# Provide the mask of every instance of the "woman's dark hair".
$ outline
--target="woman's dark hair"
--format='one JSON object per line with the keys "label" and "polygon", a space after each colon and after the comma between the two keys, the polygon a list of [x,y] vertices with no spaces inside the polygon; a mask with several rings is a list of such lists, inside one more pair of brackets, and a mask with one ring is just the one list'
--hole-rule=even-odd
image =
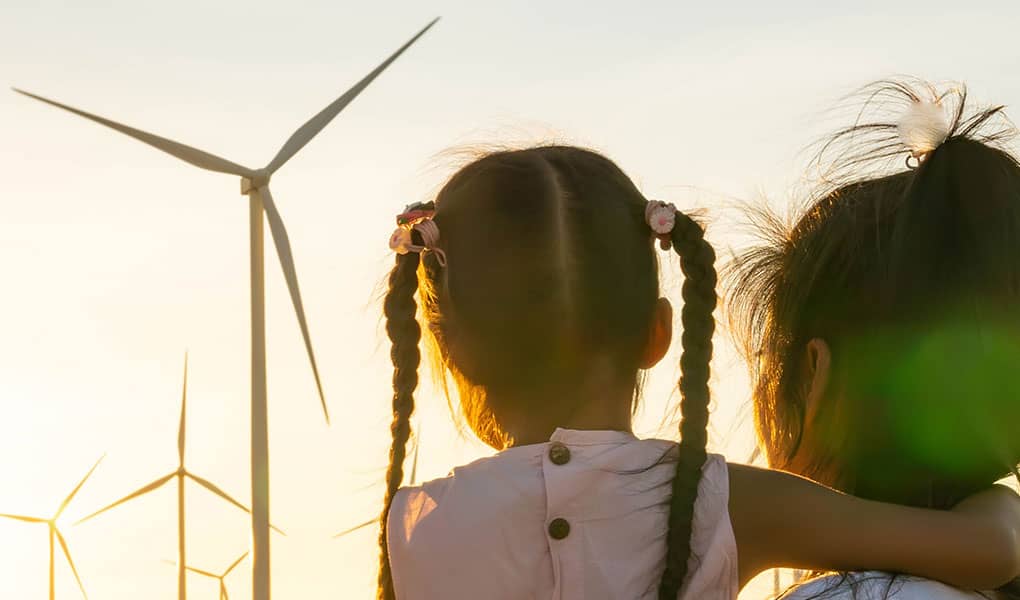
{"label": "woman's dark hair", "polygon": [[[394,367],[392,440],[382,521],[379,599],[395,597],[387,554],[386,519],[393,497],[401,483],[420,359],[416,296],[421,301],[423,321],[444,369],[452,375],[459,391],[459,407],[468,424],[482,440],[499,450],[512,442],[502,423],[508,413],[550,415],[565,418],[582,400],[567,391],[595,367],[636,388],[642,350],[649,339],[659,290],[658,271],[651,231],[645,221],[646,198],[613,162],[594,152],[569,146],[547,146],[488,154],[459,170],[440,191],[433,206],[445,265],[432,253],[398,255],[390,276],[384,311]],[[680,211],[671,238],[685,276],[683,287],[681,378],[681,436],[669,518],[667,566],[661,584],[660,597],[675,599],[686,574],[694,505],[705,455],[709,392],[708,384],[716,301],[715,255],[699,224]],[[529,402],[529,398],[563,398],[556,406]]]}
{"label": "woman's dark hair", "polygon": [[[822,147],[818,164],[832,163],[827,182],[792,228],[763,208],[751,212],[767,242],[740,255],[728,275],[727,300],[730,323],[752,368],[756,427],[771,467],[793,471],[861,497],[909,505],[943,508],[1015,471],[1020,460],[1020,241],[1020,164],[1001,146],[1013,130],[998,106],[969,114],[962,86],[942,94],[910,82],[880,82],[863,90],[868,99],[855,125],[839,132]],[[920,161],[901,166],[909,151],[900,140],[897,119],[913,103],[928,100],[945,109],[949,135]],[[809,435],[805,435],[806,397],[811,380],[807,348],[812,339],[824,340],[831,350],[831,373]]]}

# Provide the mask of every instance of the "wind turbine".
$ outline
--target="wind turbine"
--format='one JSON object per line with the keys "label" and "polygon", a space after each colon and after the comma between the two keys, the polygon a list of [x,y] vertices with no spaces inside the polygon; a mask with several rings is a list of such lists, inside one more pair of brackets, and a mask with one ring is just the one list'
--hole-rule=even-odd
{"label": "wind turbine", "polygon": [[[409,485],[414,486],[417,482],[417,472],[420,443],[420,436],[421,432],[419,428],[418,434],[414,438],[414,450],[412,468],[410,476]],[[332,539],[336,539],[347,536],[349,534],[377,523],[381,518],[377,516],[369,520],[344,530],[334,535]]]}
{"label": "wind turbine", "polygon": [[209,153],[15,88],[16,92],[84,117],[127,135],[200,168],[241,177],[241,193],[249,196],[251,307],[251,472],[253,571],[254,600],[269,600],[269,572],[270,568],[268,438],[265,352],[263,214],[267,219],[301,331],[327,424],[329,417],[305,317],[288,235],[269,189],[271,176],[310,141],[399,56],[437,22],[437,17],[359,82],[300,127],[284,144],[267,166],[259,169],[250,169]]}
{"label": "wind turbine", "polygon": [[250,513],[249,509],[211,482],[189,471],[185,465],[186,414],[188,362],[185,354],[181,409],[178,433],[178,452],[179,462],[176,469],[97,511],[79,520],[76,524],[87,521],[119,505],[160,488],[172,480],[177,478],[178,520],[178,599],[186,600],[185,566],[186,562],[185,494],[185,480],[188,478],[246,513]]}
{"label": "wind turbine", "polygon": [[83,596],[87,600],[87,594],[71,557],[67,543],[58,526],[57,521],[74,497],[101,462],[101,457],[62,502],[54,515],[49,519],[38,517],[9,514],[0,514],[0,518],[9,519],[32,523],[44,523],[48,525],[49,545],[49,600],[55,600],[55,579],[54,575],[55,559],[55,540],[59,543]]}
{"label": "wind turbine", "polygon": [[[232,571],[236,567],[248,556],[249,552],[246,552],[238,558],[224,571],[218,575],[214,573],[188,566],[186,570],[217,580],[219,583],[219,600],[229,600],[225,579]],[[170,561],[173,564],[178,564]]]}

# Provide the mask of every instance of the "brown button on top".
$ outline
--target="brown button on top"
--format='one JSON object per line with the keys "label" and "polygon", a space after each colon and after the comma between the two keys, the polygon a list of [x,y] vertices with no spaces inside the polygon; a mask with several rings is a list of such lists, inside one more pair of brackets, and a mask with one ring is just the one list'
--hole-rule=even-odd
{"label": "brown button on top", "polygon": [[563,465],[569,462],[571,456],[569,448],[560,443],[552,443],[549,449],[549,457],[552,463],[559,465]]}
{"label": "brown button on top", "polygon": [[560,540],[566,538],[569,534],[570,530],[570,526],[568,521],[562,518],[555,518],[549,523],[548,530],[550,536],[554,539]]}

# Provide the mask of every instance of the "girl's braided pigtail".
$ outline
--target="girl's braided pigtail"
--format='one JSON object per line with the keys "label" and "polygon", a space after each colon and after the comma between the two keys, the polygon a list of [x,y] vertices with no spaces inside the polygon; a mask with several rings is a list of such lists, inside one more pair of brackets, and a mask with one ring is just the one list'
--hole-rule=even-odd
{"label": "girl's braided pigtail", "polygon": [[387,334],[391,342],[391,357],[394,368],[392,409],[393,417],[391,426],[392,440],[389,465],[387,471],[384,507],[380,520],[380,569],[377,597],[381,600],[394,600],[395,596],[388,556],[387,537],[387,518],[393,499],[403,480],[403,467],[410,430],[410,417],[414,409],[414,392],[418,383],[418,368],[420,361],[419,345],[421,330],[416,318],[417,304],[414,297],[418,287],[417,271],[420,260],[420,253],[411,252],[397,255],[396,263],[389,276],[389,284],[384,304]]}
{"label": "girl's braided pigtail", "polygon": [[683,284],[681,376],[679,382],[681,397],[681,436],[676,473],[673,482],[668,526],[666,567],[659,589],[660,600],[676,600],[686,575],[691,549],[692,524],[701,471],[706,459],[710,365],[713,349],[712,341],[715,325],[713,313],[717,304],[715,258],[714,250],[705,239],[702,227],[687,215],[675,210],[675,221],[669,240],[679,257],[685,279]]}

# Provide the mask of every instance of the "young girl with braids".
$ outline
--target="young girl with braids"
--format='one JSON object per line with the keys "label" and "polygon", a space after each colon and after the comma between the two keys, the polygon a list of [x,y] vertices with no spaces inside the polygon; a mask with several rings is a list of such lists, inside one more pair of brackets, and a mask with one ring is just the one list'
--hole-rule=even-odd
{"label": "young girl with braids", "polygon": [[[897,507],[845,496],[790,475],[725,464],[721,456],[706,454],[710,364],[716,297],[715,255],[696,222],[670,205],[647,200],[615,163],[595,153],[574,147],[552,146],[490,154],[460,169],[432,202],[407,208],[390,242],[397,255],[384,305],[393,365],[393,436],[381,539],[380,599],[464,598],[536,599],[732,598],[752,575],[774,565],[829,568],[869,566],[936,576],[963,585],[996,585],[1015,575],[1020,557],[1008,564],[992,561],[1007,552],[1020,517],[1012,500],[997,494],[978,495],[952,513]],[[460,410],[474,432],[500,453],[454,470],[451,476],[399,491],[418,377],[420,329],[416,298],[420,299],[425,334],[434,342],[438,361],[456,382]],[[655,245],[677,252],[683,273],[680,443],[637,439],[630,430],[642,370],[653,367],[667,352],[672,333],[672,308],[659,294]]]}
{"label": "young girl with braids", "polygon": [[[756,422],[769,463],[864,498],[919,507],[948,508],[1011,473],[1020,481],[1020,240],[1020,163],[1001,146],[1013,129],[997,107],[968,114],[962,87],[943,93],[918,82],[880,82],[863,90],[869,99],[854,126],[838,133],[823,149],[822,162],[836,156],[826,187],[791,229],[764,211],[758,214],[770,241],[741,255],[729,293],[731,317],[754,367]],[[934,582],[878,572],[857,572],[818,578],[793,591],[788,597],[875,600],[998,598],[1020,599],[1020,580],[983,595]]]}

